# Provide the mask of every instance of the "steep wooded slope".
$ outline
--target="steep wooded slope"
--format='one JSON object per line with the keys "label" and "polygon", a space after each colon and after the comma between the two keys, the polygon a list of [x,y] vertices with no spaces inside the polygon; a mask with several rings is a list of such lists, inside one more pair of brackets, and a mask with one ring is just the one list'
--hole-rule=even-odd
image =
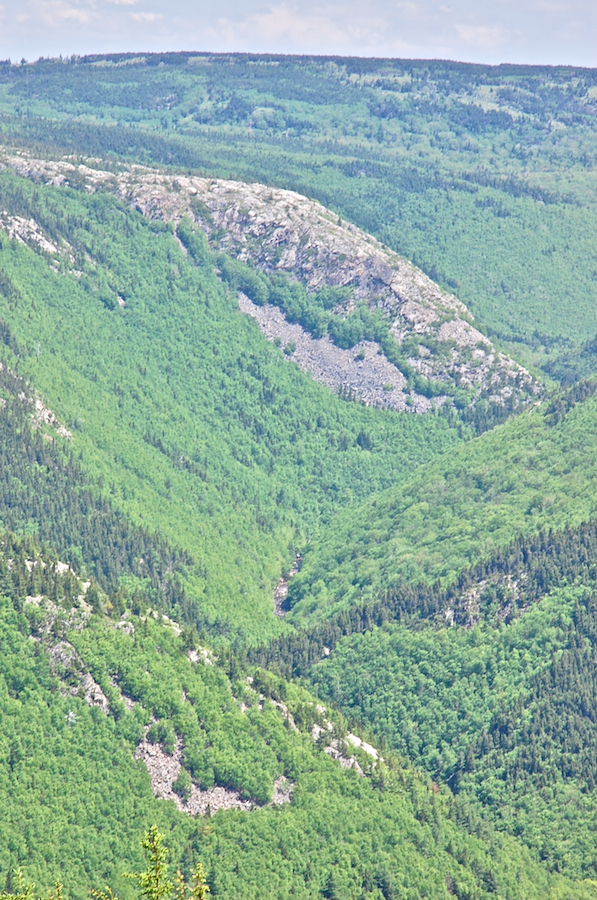
{"label": "steep wooded slope", "polygon": [[[324,713],[306,691],[254,670],[252,682],[198,647],[191,632],[181,635],[171,621],[149,615],[105,616],[99,596],[93,612],[86,589],[69,569],[39,551],[31,539],[20,541],[5,533],[0,544],[0,711],[2,718],[0,765],[2,843],[0,866],[3,875],[19,863],[43,890],[59,875],[75,898],[88,896],[89,887],[109,883],[127,898],[132,891],[122,872],[138,865],[138,837],[156,820],[167,833],[174,860],[187,872],[201,858],[214,896],[267,898],[290,894],[305,898],[352,892],[379,900],[393,896],[443,898],[458,896],[525,898],[592,898],[594,887],[547,875],[513,839],[487,833],[482,840],[461,832],[451,818],[452,802],[447,793],[394,764],[369,763],[367,776],[343,767],[323,748],[346,733],[341,718]],[[167,767],[182,750],[187,780],[177,776],[180,805],[154,797],[145,757],[160,758]],[[184,814],[190,791],[209,790],[214,783],[252,809],[223,809],[207,820]],[[292,801],[268,805],[275,779],[284,775]],[[323,739],[314,745],[312,726],[318,722]],[[354,751],[365,769],[367,753]]]}
{"label": "steep wooded slope", "polygon": [[457,795],[460,820],[476,828],[480,819],[520,837],[553,870],[594,878],[594,814],[597,801],[597,730],[595,724],[596,570],[597,526],[595,521],[518,538],[463,572],[450,587],[400,581],[374,601],[343,609],[323,622],[285,636],[252,656],[254,661],[307,678],[317,691],[358,721],[367,723],[375,740],[408,755],[439,781],[446,781]]}
{"label": "steep wooded slope", "polygon": [[491,549],[507,543],[513,536],[546,527],[562,528],[566,523],[578,523],[596,515],[595,474],[597,451],[595,444],[596,402],[593,381],[573,386],[563,398],[514,419],[443,457],[439,463],[425,466],[406,483],[375,496],[337,518],[307,550],[301,572],[291,582],[289,596],[293,621],[326,614],[353,601],[374,598],[403,580],[442,579],[449,583],[468,563],[490,555]]}
{"label": "steep wooded slope", "polygon": [[72,435],[43,404],[42,399],[34,394],[23,378],[17,376],[3,365],[0,371],[0,393],[2,408],[0,419],[0,456],[1,466],[0,519],[2,526],[16,532],[35,533],[39,540],[52,546],[62,559],[75,567],[80,574],[93,579],[117,602],[116,598],[121,578],[131,578],[146,600],[168,611],[176,606],[185,618],[195,619],[197,612],[188,607],[181,581],[182,568],[189,563],[188,555],[172,547],[156,532],[150,534],[144,529],[133,525],[86,476],[80,463],[73,455]]}
{"label": "steep wooded slope", "polygon": [[551,869],[577,877],[595,877],[594,818],[597,803],[594,706],[595,702],[595,581],[589,584],[556,589],[507,624],[488,617],[471,629],[461,627],[415,630],[394,624],[341,642],[329,659],[316,666],[311,676],[321,696],[337,703],[346,714],[367,722],[377,742],[383,734],[388,746],[408,755],[455,791],[464,820],[479,817],[517,836]]}
{"label": "steep wooded slope", "polygon": [[[504,354],[473,326],[469,311],[455,297],[438,287],[420,270],[355,227],[341,221],[329,210],[298,194],[261,185],[170,175],[136,166],[113,173],[97,166],[77,165],[68,159],[43,160],[3,151],[0,158],[7,167],[30,179],[52,185],[71,184],[94,191],[111,191],[151,219],[174,224],[183,246],[204,265],[207,252],[191,225],[197,222],[215,251],[223,251],[271,277],[259,279],[250,268],[234,266],[227,257],[215,257],[222,277],[240,293],[240,309],[257,319],[266,336],[286,345],[286,353],[303,369],[338,392],[373,405],[424,412],[455,401],[479,420],[501,418],[534,400],[541,388],[525,369]],[[3,223],[10,236],[54,254],[59,253],[32,221],[6,215]],[[296,323],[298,352],[287,324]]]}
{"label": "steep wooded slope", "polygon": [[[43,568],[29,567],[35,547],[13,543],[4,575],[2,771],[6,842],[2,868],[27,860],[41,885],[57,870],[71,870],[77,896],[107,879],[120,886],[119,859],[154,817],[169,829],[177,860],[206,860],[214,894],[256,896],[484,897],[591,896],[593,884],[574,884],[545,873],[560,869],[577,878],[594,877],[595,683],[594,528],[588,524],[579,548],[546,532],[529,551],[541,566],[508,565],[521,548],[490,555],[517,534],[594,517],[595,401],[591,382],[463,447],[446,418],[395,414],[339,401],[288,363],[293,338],[276,351],[237,309],[237,295],[255,318],[273,314],[265,302],[275,287],[280,309],[315,328],[350,320],[348,295],[323,293],[305,249],[321,252],[312,228],[294,258],[315,305],[282,290],[273,270],[294,243],[286,238],[276,261],[268,229],[290,223],[298,231],[323,208],[303,199],[316,195],[335,215],[325,220],[338,261],[357,233],[335,216],[357,223],[454,292],[449,314],[466,329],[461,300],[490,327],[490,341],[505,340],[558,377],[591,372],[595,329],[594,72],[400,62],[172,55],[162,57],[94,59],[0,67],[3,135],[40,142],[19,164],[57,143],[85,157],[60,163],[53,186],[1,174],[0,253],[3,363],[27,376],[26,392],[56,414],[71,438],[46,428],[56,447],[26,440],[32,405],[7,383],[4,516],[15,526],[57,541]],[[192,633],[144,616],[148,599],[170,604],[219,638],[262,640],[275,630],[270,587],[310,535],[303,571],[290,582],[290,621],[299,625],[331,616],[333,623],[287,637],[309,661],[302,674],[394,748],[461,792],[455,804],[445,791],[397,768],[377,779],[342,772],[337,762],[313,750],[308,697],[295,686],[252,672],[265,698],[254,697],[237,662],[226,654],[211,668]],[[199,804],[214,787],[238,804],[266,803],[282,773],[295,785],[291,805],[222,811],[208,824],[152,796],[146,762],[167,769],[160,791],[171,797],[174,784]],[[424,367],[426,342],[412,339],[393,393],[424,409]],[[109,601],[91,586],[96,613],[80,628],[82,588],[56,564],[64,548],[112,593]],[[488,339],[477,335],[468,360],[460,346],[456,361],[466,377],[487,373]],[[447,296],[418,272],[415,277],[439,309]],[[130,167],[131,160],[179,167],[161,175]],[[295,209],[272,212],[271,198],[291,197]],[[461,569],[481,556],[487,565],[461,576]],[[452,594],[432,586],[437,577],[457,587]],[[188,204],[189,186],[200,187],[200,204]],[[297,734],[277,702],[293,708]],[[282,641],[263,653],[274,666]],[[343,639],[353,624],[371,633]],[[112,179],[98,159],[111,153]],[[334,268],[341,287],[351,269]],[[260,209],[255,227],[246,201]],[[154,222],[130,209],[138,203]],[[176,237],[162,219],[177,221]]]}

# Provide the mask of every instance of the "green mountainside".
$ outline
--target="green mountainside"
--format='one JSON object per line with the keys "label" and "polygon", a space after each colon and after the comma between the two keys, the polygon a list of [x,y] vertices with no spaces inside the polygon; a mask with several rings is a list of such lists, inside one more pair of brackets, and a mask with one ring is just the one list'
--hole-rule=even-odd
{"label": "green mountainside", "polygon": [[510,421],[452,451],[436,463],[426,466],[404,484],[375,495],[330,523],[322,538],[307,548],[301,573],[292,581],[289,594],[293,620],[333,611],[337,605],[374,597],[393,588],[403,580],[442,579],[449,582],[467,565],[490,554],[492,549],[508,543],[514,536],[547,528],[561,529],[566,523],[577,524],[595,515],[595,430],[597,402],[594,396],[595,382],[581,382],[561,397]]}
{"label": "green mountainside", "polygon": [[594,522],[519,538],[461,573],[452,586],[400,583],[376,601],[346,608],[320,623],[280,638],[249,658],[289,675],[302,675],[321,695],[370,728],[376,742],[406,754],[456,793],[463,822],[474,828],[481,819],[524,839],[552,869],[577,875],[594,871],[593,822],[597,768],[595,714],[595,601],[597,533]]}
{"label": "green mountainside", "polygon": [[[377,407],[421,413],[441,409],[444,415],[458,409],[479,432],[525,407],[542,393],[539,382],[477,329],[466,307],[407,261],[315,201],[295,193],[264,185],[182,176],[132,165],[116,172],[69,160],[46,160],[4,150],[0,158],[7,168],[38,183],[74,185],[88,193],[112,193],[149,218],[157,230],[164,224],[174,229],[182,250],[201,268],[213,263],[221,279],[238,295],[239,310],[257,320],[263,334],[317,381],[344,397]],[[61,250],[46,239],[37,221],[4,213],[4,224],[9,233],[54,254],[54,265]],[[109,306],[127,306],[123,296],[104,295]]]}
{"label": "green mountainside", "polygon": [[415,465],[459,440],[445,418],[379,411],[343,401],[286,362],[282,351],[267,343],[251,319],[240,314],[236,299],[214,274],[213,262],[198,266],[182,252],[170,230],[160,223],[153,224],[106,193],[89,197],[69,189],[39,186],[5,172],[0,178],[0,201],[11,219],[36,220],[61,252],[50,254],[32,240],[30,245],[0,232],[2,277],[0,312],[4,322],[6,363],[31,380],[59,419],[74,433],[64,443],[78,455],[95,484],[135,525],[160,534],[192,559],[181,576],[204,618],[261,636],[274,626],[271,592],[276,579],[306,536],[338,506],[402,478]]}
{"label": "green mountainside", "polygon": [[508,626],[488,622],[471,629],[412,630],[395,625],[339,643],[332,658],[316,668],[313,678],[320,695],[334,699],[344,709],[368,722],[375,734],[385,734],[388,745],[400,751],[455,789],[463,821],[480,817],[519,837],[552,869],[578,877],[591,874],[594,868],[595,776],[596,772],[594,708],[595,585],[556,589]]}
{"label": "green mountainside", "polygon": [[[187,874],[202,859],[213,895],[225,897],[335,896],[402,897],[492,897],[594,897],[595,888],[547,874],[516,841],[486,830],[480,838],[464,834],[458,827],[450,794],[395,763],[381,763],[352,748],[365,771],[340,766],[347,730],[340,716],[326,717],[324,709],[303,689],[254,669],[250,680],[230,662],[203,655],[191,630],[182,633],[168,618],[131,614],[109,618],[86,601],[85,588],[72,572],[40,551],[31,539],[18,540],[6,533],[2,539],[1,692],[0,822],[4,838],[0,862],[3,873],[20,863],[43,890],[60,877],[73,897],[86,897],[89,889],[107,883],[127,897],[132,892],[122,874],[139,865],[138,841],[153,821],[166,832],[174,860]],[[172,765],[181,739],[185,746],[174,787],[179,803],[155,799],[142,754]],[[213,812],[208,821],[188,816],[185,806],[203,793]],[[283,779],[288,795],[271,805],[274,781]],[[311,730],[315,725],[324,738],[314,742]],[[340,747],[337,761],[324,748]]]}
{"label": "green mountainside", "polygon": [[275,898],[582,900],[597,896],[595,813],[597,801],[597,532],[595,522],[597,273],[595,188],[597,75],[593,70],[412,61],[204,54],[125,55],[0,64],[0,889],[24,900],[15,868],[43,894],[60,879],[73,900],[110,888],[125,900],[137,896],[126,874],[143,866],[140,840],[155,823],[187,879],[201,862],[213,896]]}

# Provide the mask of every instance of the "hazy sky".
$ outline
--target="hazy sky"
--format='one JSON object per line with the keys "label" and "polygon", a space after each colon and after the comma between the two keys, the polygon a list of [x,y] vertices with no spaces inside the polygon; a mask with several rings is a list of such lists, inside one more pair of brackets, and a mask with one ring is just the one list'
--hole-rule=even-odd
{"label": "hazy sky", "polygon": [[343,0],[285,0],[262,3],[257,0],[0,0],[0,57],[16,59],[98,52],[183,50],[240,51],[454,59],[487,63],[512,62],[597,66],[597,0],[401,0]]}

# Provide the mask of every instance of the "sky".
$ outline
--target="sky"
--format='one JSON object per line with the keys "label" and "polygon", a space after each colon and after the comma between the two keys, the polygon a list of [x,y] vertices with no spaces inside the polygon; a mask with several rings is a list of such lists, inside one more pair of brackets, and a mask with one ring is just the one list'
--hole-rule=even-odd
{"label": "sky", "polygon": [[501,63],[558,64],[597,67],[597,0],[367,0],[285,0],[262,3],[257,0],[0,0],[0,59],[26,60],[63,55],[116,52],[205,51],[219,52],[240,51],[276,53],[448,59],[493,64]]}

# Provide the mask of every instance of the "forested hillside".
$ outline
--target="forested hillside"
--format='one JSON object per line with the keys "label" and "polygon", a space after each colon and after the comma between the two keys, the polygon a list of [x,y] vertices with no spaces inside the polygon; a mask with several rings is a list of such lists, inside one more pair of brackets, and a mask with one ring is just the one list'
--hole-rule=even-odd
{"label": "forested hillside", "polygon": [[[169,618],[111,612],[99,593],[94,601],[74,574],[30,539],[18,540],[6,533],[2,538],[1,693],[0,822],[4,838],[0,860],[9,893],[13,884],[12,866],[22,864],[25,877],[43,889],[62,879],[71,897],[84,897],[107,882],[124,897],[135,895],[122,873],[141,867],[139,839],[154,821],[167,833],[172,859],[189,876],[201,860],[213,895],[225,897],[334,896],[403,897],[492,897],[594,897],[595,888],[548,875],[517,842],[488,831],[475,838],[458,829],[449,793],[393,761],[380,762],[344,741],[348,730],[341,716],[327,713],[305,690],[255,669],[249,679],[225,656],[220,660],[203,651],[191,630],[181,632]],[[156,757],[172,775],[159,774],[153,790],[173,797],[179,804],[154,798],[148,768]],[[194,819],[186,806],[204,794],[213,816]],[[286,786],[271,804],[274,782]],[[339,764],[352,760],[353,769]]]}
{"label": "forested hillside", "polygon": [[[443,415],[462,410],[461,418],[481,432],[527,406],[542,393],[540,383],[476,329],[469,310],[417,268],[325,207],[296,193],[259,185],[169,174],[132,165],[115,172],[66,159],[47,160],[0,150],[0,163],[37,183],[73,185],[90,193],[110,192],[142,213],[160,230],[161,223],[174,230],[182,250],[201,268],[212,263],[220,277],[238,295],[239,309],[257,320],[263,334],[311,376],[345,398],[384,408],[422,413],[442,409]],[[53,247],[32,222],[4,213],[4,226],[10,234],[46,249]]]}
{"label": "forested hillside", "polygon": [[197,54],[125,55],[0,65],[0,890],[24,900],[15,867],[44,894],[60,879],[73,900],[110,888],[125,900],[137,895],[126,873],[142,868],[141,838],[154,823],[165,835],[173,875],[178,866],[188,880],[201,862],[213,896],[268,898],[586,900],[597,895],[596,565],[597,271],[595,190],[597,73],[591,70],[387,60]]}
{"label": "forested hillside", "polygon": [[404,580],[441,579],[449,583],[466,565],[489,554],[493,548],[508,543],[515,535],[552,527],[560,529],[567,523],[577,524],[595,515],[595,422],[597,411],[594,382],[581,382],[556,399],[461,446],[399,486],[375,495],[332,522],[320,539],[307,549],[301,573],[291,583],[289,598],[293,619],[330,612],[339,604],[377,596]]}
{"label": "forested hillside", "polygon": [[375,601],[346,608],[323,622],[278,639],[263,650],[250,653],[250,658],[287,675],[302,675],[321,695],[370,728],[383,749],[393,748],[424,767],[435,779],[448,783],[457,796],[461,820],[474,829],[481,819],[522,838],[550,868],[577,876],[594,872],[593,825],[597,768],[595,752],[595,599],[597,534],[594,521],[559,531],[550,530],[519,539],[463,572],[451,586],[399,583]]}
{"label": "forested hillside", "polygon": [[402,478],[415,466],[459,440],[458,431],[443,417],[379,411],[342,400],[285,361],[283,351],[267,343],[254,322],[239,312],[237,298],[216,275],[210,258],[201,267],[184,254],[167,226],[151,222],[105,192],[91,197],[68,188],[44,187],[6,173],[1,176],[0,195],[9,222],[34,221],[44,231],[28,242],[0,231],[2,283],[0,299],[6,365],[30,379],[57,416],[73,433],[63,444],[80,458],[96,489],[137,526],[160,535],[188,557],[181,576],[195,603],[195,622],[208,621],[261,636],[274,626],[271,592],[276,579],[308,536],[337,507]]}

